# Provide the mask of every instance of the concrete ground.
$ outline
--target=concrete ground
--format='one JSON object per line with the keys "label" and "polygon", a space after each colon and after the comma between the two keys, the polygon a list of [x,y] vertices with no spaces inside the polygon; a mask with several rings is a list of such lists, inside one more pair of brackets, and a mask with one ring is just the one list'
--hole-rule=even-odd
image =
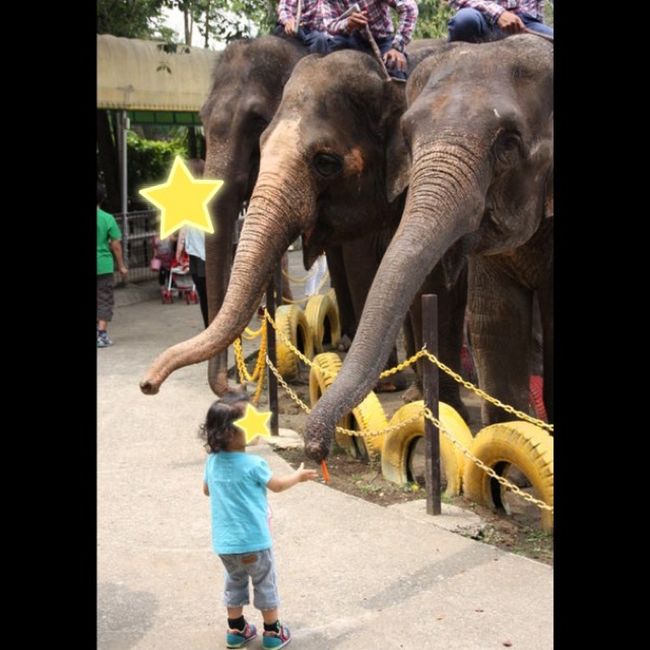
{"label": "concrete ground", "polygon": [[[225,611],[221,603],[223,580],[221,563],[211,550],[209,503],[201,491],[205,454],[196,432],[213,397],[207,385],[205,363],[174,372],[154,398],[141,395],[137,383],[154,357],[167,346],[199,332],[202,326],[198,305],[161,305],[155,287],[141,288],[138,302],[120,291],[135,293],[134,287],[118,290],[116,314],[109,330],[115,346],[98,350],[98,646],[101,650],[150,649],[207,649],[224,647]],[[553,647],[552,568],[450,532],[456,512],[446,511],[443,518],[426,517],[423,501],[388,509],[336,491],[320,483],[310,481],[281,494],[269,493],[283,619],[293,631],[292,647],[311,650],[388,648],[457,650],[512,648],[548,650]],[[250,452],[262,455],[278,475],[291,470],[266,442],[250,448]],[[261,626],[260,614],[251,607],[246,610],[251,621]],[[299,273],[299,252],[292,253],[292,273]],[[262,647],[259,638],[246,647]]]}

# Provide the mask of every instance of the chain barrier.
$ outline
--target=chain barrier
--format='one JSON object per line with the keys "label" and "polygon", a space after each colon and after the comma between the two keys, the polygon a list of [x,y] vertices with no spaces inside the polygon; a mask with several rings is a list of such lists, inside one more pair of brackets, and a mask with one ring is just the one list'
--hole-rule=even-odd
{"label": "chain barrier", "polygon": [[234,354],[240,378],[240,383],[251,382],[257,381],[257,385],[256,390],[251,400],[254,405],[258,404],[264,384],[264,372],[267,344],[267,332],[266,321],[263,322],[256,335],[261,335],[260,346],[254,370],[251,375],[246,367],[243,354],[241,338],[238,337],[233,343]]}
{"label": "chain barrier", "polygon": [[263,331],[265,326],[265,322],[263,322],[258,330],[252,330],[248,327],[246,327],[243,334],[243,338],[247,340],[253,340],[259,336]]}
{"label": "chain barrier", "polygon": [[[554,426],[536,418],[534,418],[502,402],[496,398],[492,397],[470,382],[465,380],[438,359],[424,347],[411,357],[398,365],[381,373],[379,378],[384,378],[396,373],[411,365],[421,358],[426,357],[443,371],[448,374],[456,381],[480,397],[513,415],[551,432],[554,431]],[[283,340],[284,344],[308,366],[312,368],[314,364],[292,344],[282,332],[278,331],[276,325],[265,308],[265,317]]]}
{"label": "chain barrier", "polygon": [[457,373],[456,373],[443,363],[437,359],[438,358],[424,348],[421,350],[428,359],[444,372],[449,375],[457,382],[480,397],[511,414],[519,418],[551,432],[554,432],[554,426],[541,420],[532,417],[512,407],[489,395],[479,388],[470,382],[465,380]]}
{"label": "chain barrier", "polygon": [[300,304],[307,301],[314,295],[319,294],[321,290],[324,286],[330,276],[328,271],[327,271],[320,282],[313,295],[305,296],[300,299],[291,299],[283,298],[283,303],[296,304]]}

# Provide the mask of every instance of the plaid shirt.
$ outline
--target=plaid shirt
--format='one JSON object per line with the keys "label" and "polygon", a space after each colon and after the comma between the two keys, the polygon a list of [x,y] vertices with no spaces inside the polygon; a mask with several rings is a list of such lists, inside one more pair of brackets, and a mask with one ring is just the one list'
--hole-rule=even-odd
{"label": "plaid shirt", "polygon": [[[314,30],[321,31],[326,31],[324,24],[324,6],[328,2],[325,0],[302,0],[302,10],[300,24],[299,26],[308,31]],[[280,0],[278,7],[279,22],[284,25],[290,18],[296,19],[298,0]]]}
{"label": "plaid shirt", "polygon": [[463,8],[472,8],[477,10],[484,14],[488,21],[494,24],[505,10],[518,14],[526,14],[543,22],[544,18],[544,0],[497,0],[493,1],[481,0],[448,0],[448,4],[457,11]]}
{"label": "plaid shirt", "polygon": [[[362,10],[366,11],[368,19],[368,24],[372,34],[377,39],[383,39],[394,34],[389,7],[393,7],[399,15],[399,26],[393,40],[393,47],[400,51],[410,42],[418,14],[418,8],[415,0],[356,0]],[[354,0],[324,0],[324,23],[328,31],[333,34],[348,34],[348,18],[338,19]],[[364,30],[359,30],[360,36],[364,37]]]}

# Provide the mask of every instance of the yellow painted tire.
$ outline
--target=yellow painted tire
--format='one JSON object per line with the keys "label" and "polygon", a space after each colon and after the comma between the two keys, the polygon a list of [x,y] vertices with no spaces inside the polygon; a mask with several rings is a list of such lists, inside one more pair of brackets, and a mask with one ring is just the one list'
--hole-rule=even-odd
{"label": "yellow painted tire", "polygon": [[341,331],[337,308],[332,302],[328,294],[317,294],[310,298],[305,308],[305,315],[312,334],[313,348],[316,353],[322,353],[325,345],[336,346],[341,337]]}
{"label": "yellow painted tire", "polygon": [[[317,354],[312,360],[313,364],[310,371],[309,382],[310,405],[313,408],[321,396],[334,381],[343,363],[337,353],[329,352]],[[336,443],[349,455],[356,456],[356,449],[350,436],[336,432],[335,437]],[[346,429],[350,429],[350,415],[348,414],[342,418],[338,425]]]}
{"label": "yellow painted tire", "polygon": [[[371,391],[360,404],[353,408],[352,413],[352,429],[360,431],[376,431],[384,429],[388,426],[388,421],[380,401],[374,391]],[[384,434],[366,438],[359,436],[354,437],[353,440],[356,450],[356,456],[364,459],[377,457],[381,454],[384,442]]]}
{"label": "yellow painted tire", "polygon": [[[401,485],[408,483],[410,479],[408,465],[410,456],[418,438],[423,437],[425,420],[423,413],[418,420],[407,424],[386,436],[382,452],[382,474],[386,479]],[[449,439],[446,435],[441,434],[439,441],[441,461],[441,467],[446,479],[445,496],[454,496],[460,494],[461,489],[464,464],[464,456]],[[473,441],[471,432],[462,418],[452,406],[439,402],[439,418],[443,427],[463,446],[470,449]],[[423,411],[423,399],[403,405],[397,410],[389,422],[390,426],[408,420]]]}
{"label": "yellow painted tire", "polygon": [[[547,431],[522,420],[491,425],[481,430],[475,438],[471,450],[474,455],[500,475],[504,474],[509,466],[514,466],[527,477],[535,491],[534,496],[553,507],[554,483],[553,460],[553,438]],[[494,509],[502,508],[500,485],[473,462],[467,460],[464,472],[464,492],[466,497]],[[553,513],[540,509],[542,528],[550,531],[553,527]]]}
{"label": "yellow painted tire", "polygon": [[[310,360],[313,356],[313,346],[311,333],[304,313],[297,304],[284,305],[277,308],[275,321],[279,331],[283,333],[288,340]],[[297,375],[299,366],[299,357],[284,343],[282,338],[278,335],[276,341],[277,369],[284,378],[292,378]]]}
{"label": "yellow painted tire", "polygon": [[[372,431],[384,429],[388,424],[383,408],[375,393],[371,391],[362,402],[353,409],[351,414],[347,414],[339,421],[338,425],[344,428],[359,431],[368,430]],[[336,353],[329,352],[316,355],[313,360],[313,365],[311,369],[309,385],[311,406],[313,407],[323,393],[334,381],[342,365],[340,357]],[[354,458],[367,458],[379,455],[383,446],[383,435],[369,438],[367,444],[363,437],[336,433],[335,438],[338,445]]]}

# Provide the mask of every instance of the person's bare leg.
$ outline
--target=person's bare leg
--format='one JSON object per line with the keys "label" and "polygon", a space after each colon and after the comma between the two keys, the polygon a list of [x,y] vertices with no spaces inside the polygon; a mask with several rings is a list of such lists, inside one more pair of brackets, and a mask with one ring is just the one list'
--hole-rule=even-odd
{"label": "person's bare leg", "polygon": [[276,622],[278,619],[278,608],[272,608],[274,609],[262,610],[261,611],[264,623],[269,625]]}
{"label": "person's bare leg", "polygon": [[108,321],[99,319],[98,318],[97,323],[98,330],[102,331],[106,331],[107,329],[107,322]]}
{"label": "person's bare leg", "polygon": [[227,607],[228,617],[230,619],[236,619],[243,615],[243,606],[238,606],[240,607]]}

